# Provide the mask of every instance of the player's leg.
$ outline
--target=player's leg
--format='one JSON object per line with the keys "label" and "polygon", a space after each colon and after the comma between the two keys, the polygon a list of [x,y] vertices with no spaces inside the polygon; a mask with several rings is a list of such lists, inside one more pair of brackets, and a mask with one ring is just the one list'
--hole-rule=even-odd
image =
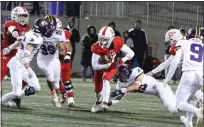
{"label": "player's leg", "polygon": [[[57,94],[58,96],[59,94],[60,88],[59,84],[60,78],[61,68],[60,61],[59,60],[55,60],[55,62],[52,62],[50,66],[52,66],[52,67],[54,70],[54,87]],[[61,104],[60,103],[56,103],[59,105],[56,107],[61,107]],[[57,102],[60,102],[59,99],[60,98],[57,98]]]}
{"label": "player's leg", "polygon": [[17,102],[16,100],[16,103],[17,107],[21,108],[20,101],[21,96],[22,92],[22,71],[19,69],[11,69],[10,67],[11,80],[13,91],[4,95],[2,98],[2,103],[3,103],[16,99],[19,101]]}
{"label": "player's leg", "polygon": [[[179,85],[176,92],[177,101],[177,105],[179,110],[182,111],[190,113],[196,114],[198,118],[202,117],[201,109],[199,109],[192,105],[187,102],[191,102],[190,101],[192,97],[200,86],[197,81],[197,79],[196,75],[194,71],[190,71],[188,72],[184,72],[182,75],[182,77]],[[189,120],[192,118],[188,118]],[[192,115],[187,115],[190,116]]]}
{"label": "player's leg", "polygon": [[51,95],[52,97],[52,101],[55,107],[59,107],[57,106],[60,105],[58,99],[57,94],[55,90],[54,75],[54,67],[53,69],[51,65],[50,67],[50,63],[54,62],[54,60],[50,61],[37,61],[38,66],[46,76],[47,78],[47,84],[50,90]]}
{"label": "player's leg", "polygon": [[109,67],[111,68],[109,68],[104,72],[103,77],[103,90],[102,88],[103,94],[103,102],[102,107],[104,111],[107,111],[108,107],[108,104],[110,93],[111,88],[110,84],[110,80],[114,77],[117,72],[117,66],[114,64],[113,64]]}
{"label": "player's leg", "polygon": [[96,112],[100,110],[101,110],[102,97],[103,99],[102,95],[103,81],[102,82],[103,71],[95,71],[94,76],[94,87],[95,85],[94,90],[96,94],[96,101],[91,110],[91,112]]}
{"label": "player's leg", "polygon": [[6,75],[9,71],[9,68],[7,66],[8,62],[11,58],[12,57],[6,56],[2,56],[1,54],[1,82],[3,80]]}
{"label": "player's leg", "polygon": [[195,96],[198,100],[202,100],[203,102],[203,91],[201,89],[200,87],[200,89],[196,91]]}
{"label": "player's leg", "polygon": [[85,82],[86,81],[86,77],[87,69],[88,67],[82,65],[81,71],[82,77],[82,81]]}
{"label": "player's leg", "polygon": [[68,104],[69,107],[73,107],[74,105],[74,100],[73,96],[74,98],[73,86],[70,78],[71,74],[71,62],[67,63],[61,63],[62,68],[61,73],[61,79],[64,85],[64,86],[66,93],[67,100]]}
{"label": "player's leg", "polygon": [[161,101],[164,105],[169,111],[170,112],[173,114],[177,114],[178,113],[178,109],[176,105],[177,101],[176,102],[176,97],[171,89],[167,83],[166,87],[163,86],[163,83],[159,83],[161,82],[157,83],[156,87],[158,94],[159,97]]}

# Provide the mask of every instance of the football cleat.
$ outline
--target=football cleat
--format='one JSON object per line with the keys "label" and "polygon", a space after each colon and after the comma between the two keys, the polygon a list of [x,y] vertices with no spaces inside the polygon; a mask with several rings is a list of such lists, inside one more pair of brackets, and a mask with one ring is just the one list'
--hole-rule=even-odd
{"label": "football cleat", "polygon": [[108,108],[108,103],[107,102],[103,102],[102,106],[102,110],[105,112],[107,112],[109,107]]}
{"label": "football cleat", "polygon": [[68,107],[74,107],[75,106],[74,102],[74,98],[72,97],[68,97],[67,101],[68,99]]}
{"label": "football cleat", "polygon": [[204,115],[203,107],[202,107],[200,108],[199,109],[197,115],[196,113],[197,117],[197,123],[196,127],[203,127],[203,113]]}
{"label": "football cleat", "polygon": [[102,102],[103,101],[97,102],[99,101],[96,101],[91,110],[91,112],[95,113],[101,110],[102,110],[102,104],[101,106]]}
{"label": "football cleat", "polygon": [[20,110],[22,108],[21,103],[21,97],[20,99],[16,98],[12,100],[16,103],[16,105]]}
{"label": "football cleat", "polygon": [[60,102],[59,101],[57,96],[55,97],[56,96],[52,96],[52,103],[53,103],[55,107],[60,108],[61,106]]}
{"label": "football cleat", "polygon": [[192,121],[188,121],[188,119],[184,116],[180,116],[180,120],[182,121],[185,126],[186,127],[193,127],[193,125]]}

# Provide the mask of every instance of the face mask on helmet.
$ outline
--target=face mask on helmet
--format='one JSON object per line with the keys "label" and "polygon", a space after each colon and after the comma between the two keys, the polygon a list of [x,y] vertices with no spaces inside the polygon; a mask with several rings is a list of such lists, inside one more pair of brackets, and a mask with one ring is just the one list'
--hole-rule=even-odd
{"label": "face mask on helmet", "polygon": [[118,71],[117,75],[120,82],[126,83],[127,82],[132,71],[131,70],[128,66],[124,66],[122,65],[118,67]]}
{"label": "face mask on helmet", "polygon": [[99,43],[99,44],[103,49],[104,47],[109,48],[112,41],[112,39],[108,38],[99,37],[99,41],[98,39]]}
{"label": "face mask on helmet", "polygon": [[16,7],[12,10],[11,15],[11,19],[22,25],[28,24],[29,20],[29,15],[26,9],[22,7]]}

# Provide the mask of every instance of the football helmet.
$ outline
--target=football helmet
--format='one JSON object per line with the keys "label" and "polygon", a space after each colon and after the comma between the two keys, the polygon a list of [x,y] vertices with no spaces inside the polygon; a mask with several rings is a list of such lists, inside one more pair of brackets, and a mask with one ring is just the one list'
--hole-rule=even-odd
{"label": "football helmet", "polygon": [[16,22],[22,25],[28,24],[29,20],[29,14],[27,10],[23,7],[17,6],[19,7],[15,7],[11,12],[11,19]]}
{"label": "football helmet", "polygon": [[51,15],[47,15],[46,17],[45,15],[45,19],[49,21],[51,25],[52,31],[55,31],[57,26],[56,18],[55,17]]}
{"label": "football helmet", "polygon": [[56,22],[57,22],[56,28],[58,28],[58,29],[62,28],[62,23],[60,19],[58,18],[56,18]]}
{"label": "football helmet", "polygon": [[181,30],[176,29],[172,29],[168,31],[167,32],[165,35],[165,46],[167,51],[168,51],[172,44],[177,42],[177,41],[182,39],[183,37],[180,31]]}
{"label": "football helmet", "polygon": [[109,48],[114,38],[115,34],[113,29],[109,26],[107,26],[103,27],[99,32],[98,35],[98,39],[100,47],[105,48],[103,47]]}
{"label": "football helmet", "polygon": [[200,39],[200,40],[204,41],[204,28],[202,27],[194,27],[190,29],[189,29],[186,37],[187,39],[196,38]]}
{"label": "football helmet", "polygon": [[50,37],[51,36],[50,33],[51,29],[51,25],[49,21],[45,19],[41,18],[37,19],[36,19],[34,23],[33,30],[35,33],[39,33],[46,37]]}
{"label": "football helmet", "polygon": [[132,72],[132,70],[128,65],[124,64],[122,66],[121,64],[118,68],[117,76],[120,82],[126,83],[127,82],[129,77]]}

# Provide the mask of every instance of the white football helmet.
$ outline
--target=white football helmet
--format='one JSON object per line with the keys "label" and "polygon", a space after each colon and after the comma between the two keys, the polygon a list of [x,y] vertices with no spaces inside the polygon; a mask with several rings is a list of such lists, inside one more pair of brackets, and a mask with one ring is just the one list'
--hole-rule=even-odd
{"label": "white football helmet", "polygon": [[18,23],[22,25],[28,24],[29,20],[29,14],[27,10],[23,7],[17,6],[19,7],[15,7],[11,12],[11,19]]}
{"label": "white football helmet", "polygon": [[59,29],[62,28],[62,23],[60,19],[58,18],[56,18],[57,26],[55,26]]}
{"label": "white football helmet", "polygon": [[177,42],[177,41],[182,39],[183,37],[180,31],[181,30],[176,29],[172,29],[168,31],[167,32],[165,35],[165,41],[166,45],[170,45],[171,47],[172,44]]}
{"label": "white football helmet", "polygon": [[113,40],[115,35],[114,31],[111,27],[107,26],[103,27],[100,31],[99,30],[98,37],[99,44],[103,49],[104,47],[109,48],[111,43],[112,43]]}

